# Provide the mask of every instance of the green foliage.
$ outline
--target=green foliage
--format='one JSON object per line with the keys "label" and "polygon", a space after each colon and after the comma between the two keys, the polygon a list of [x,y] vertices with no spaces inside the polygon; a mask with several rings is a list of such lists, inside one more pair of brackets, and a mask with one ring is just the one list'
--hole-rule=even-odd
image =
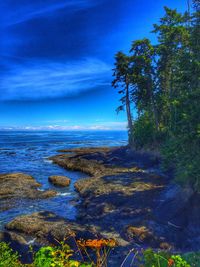
{"label": "green foliage", "polygon": [[70,259],[73,254],[73,252],[67,244],[61,243],[61,246],[59,247],[51,247],[49,246],[41,248],[36,254],[34,260],[34,265],[38,267],[92,267],[92,264],[83,263]]}
{"label": "green foliage", "polygon": [[[95,267],[96,265],[89,263],[85,263],[81,262],[71,259],[73,252],[67,244],[61,243],[61,246],[57,247],[53,247],[49,246],[43,247],[34,255],[34,262],[31,264],[21,264],[19,260],[19,255],[12,250],[7,243],[2,242],[0,245],[0,267]],[[163,251],[155,252],[151,249],[144,250],[142,254],[136,253],[137,257],[135,258],[137,266],[146,267],[200,267],[200,252],[195,252],[187,253],[182,256],[178,255],[172,255],[168,252]]]}
{"label": "green foliage", "polygon": [[196,265],[190,265],[189,259],[188,261],[186,258],[186,257],[178,255],[172,255],[168,252],[162,251],[155,252],[151,249],[148,249],[144,251],[143,250],[142,255],[141,255],[137,257],[137,262],[135,262],[135,266],[146,267],[192,267]]}
{"label": "green foliage", "polygon": [[130,131],[132,124],[132,119],[130,103],[131,99],[130,98],[130,83],[131,71],[130,66],[131,58],[123,53],[122,52],[118,52],[115,57],[115,67],[113,71],[114,81],[113,79],[112,85],[114,88],[118,88],[118,92],[121,96],[120,100],[121,104],[116,110],[118,112],[122,111],[122,110],[126,109],[128,123],[128,127]]}
{"label": "green foliage", "polygon": [[68,245],[62,243],[60,247],[53,247],[49,246],[43,247],[34,255],[34,260],[33,264],[24,264],[20,263],[19,259],[19,255],[12,250],[7,243],[1,242],[0,245],[0,267],[93,267],[93,264],[86,263],[82,263],[78,261],[71,259],[73,252]]}
{"label": "green foliage", "polygon": [[0,245],[0,267],[17,267],[21,266],[18,259],[18,254],[13,252],[13,251],[9,246],[7,243],[1,242]]}
{"label": "green foliage", "polygon": [[155,252],[151,249],[147,249],[144,253],[144,267],[153,267],[151,266],[158,267],[168,267],[168,259],[171,257],[166,253],[162,252],[154,253]]}
{"label": "green foliage", "polygon": [[187,253],[183,255],[183,257],[191,266],[192,267],[200,267],[200,252],[189,252],[191,253]]}
{"label": "green foliage", "polygon": [[[162,149],[165,167],[166,166],[175,168],[177,181],[183,184],[191,184],[195,190],[200,190],[200,114],[200,38],[200,7],[199,2],[194,0],[194,13],[190,14],[186,13],[182,14],[165,6],[165,13],[158,23],[153,25],[154,29],[152,32],[156,34],[158,41],[156,45],[152,45],[148,39],[137,40],[132,43],[131,49],[129,54],[118,53],[117,62],[123,62],[123,68],[117,68],[117,77],[128,77],[129,87],[129,102],[130,110],[136,108],[138,115],[129,129],[129,142],[131,146],[138,148]],[[123,101],[123,106],[127,105],[127,100],[124,96]],[[118,86],[124,85],[120,79],[118,79]]]}
{"label": "green foliage", "polygon": [[149,113],[146,112],[140,116],[136,122],[135,120],[134,129],[132,132],[133,136],[131,139],[135,140],[134,146],[135,145],[137,149],[138,148],[147,147],[154,143],[154,139],[156,132],[154,125],[151,119],[150,117],[149,119]]}
{"label": "green foliage", "polygon": [[174,260],[174,266],[179,267],[191,267],[191,265],[186,262],[180,255],[175,255],[171,256],[171,259]]}
{"label": "green foliage", "polygon": [[42,248],[37,252],[34,260],[34,264],[39,267],[50,267],[53,262],[53,257],[52,252],[53,254],[54,250],[52,247],[44,247]]}

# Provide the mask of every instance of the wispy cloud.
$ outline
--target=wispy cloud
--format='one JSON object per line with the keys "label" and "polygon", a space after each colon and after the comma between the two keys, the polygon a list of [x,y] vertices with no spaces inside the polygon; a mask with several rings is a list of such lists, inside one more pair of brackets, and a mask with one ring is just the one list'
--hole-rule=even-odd
{"label": "wispy cloud", "polygon": [[4,75],[1,79],[0,94],[0,100],[6,101],[9,100],[32,100],[56,98],[72,96],[91,89],[103,86],[110,85],[111,69],[112,67],[102,61],[95,59],[86,59],[80,61],[60,63],[44,62],[37,62],[34,64],[19,66],[14,66],[13,70]]}
{"label": "wispy cloud", "polygon": [[5,25],[9,26],[27,21],[38,17],[47,16],[51,15],[52,12],[55,12],[65,8],[69,8],[69,11],[72,12],[82,9],[88,8],[97,4],[97,1],[93,0],[58,0],[54,1],[49,1],[48,3],[35,1],[34,2],[30,2],[26,5],[22,5],[20,9],[10,10],[10,16],[9,18],[5,18],[4,21]]}
{"label": "wispy cloud", "polygon": [[125,122],[106,122],[103,124],[88,124],[82,125],[78,124],[74,125],[64,125],[66,126],[61,125],[57,125],[51,124],[53,125],[37,126],[32,126],[28,125],[15,127],[0,127],[0,130],[15,130],[34,131],[39,131],[37,130],[46,131],[72,131],[113,131],[126,130],[127,128],[127,123]]}

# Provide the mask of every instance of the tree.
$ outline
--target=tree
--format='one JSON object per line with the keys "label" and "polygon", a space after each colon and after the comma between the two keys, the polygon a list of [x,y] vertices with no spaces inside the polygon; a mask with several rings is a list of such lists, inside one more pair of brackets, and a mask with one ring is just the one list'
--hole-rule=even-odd
{"label": "tree", "polygon": [[155,100],[156,94],[156,83],[155,68],[154,64],[155,60],[155,51],[149,40],[145,38],[146,39],[134,41],[130,50],[131,54],[131,69],[132,77],[131,81],[135,89],[136,90],[132,91],[133,99],[139,111],[148,111],[152,113],[154,118],[154,122],[157,130],[159,126],[157,109]]}
{"label": "tree", "polygon": [[124,109],[125,106],[126,110],[128,123],[128,128],[130,132],[133,123],[131,111],[130,88],[130,75],[131,77],[130,68],[130,57],[121,52],[118,52],[115,57],[115,66],[113,76],[115,77],[112,83],[112,87],[120,89],[118,91],[118,93],[123,96],[120,98],[121,104],[117,109],[117,113],[118,112]]}
{"label": "tree", "polygon": [[[165,7],[165,13],[158,24],[154,24],[154,32],[158,38],[157,44],[153,46],[148,39],[137,40],[132,43],[130,54],[126,55],[119,51],[116,57],[113,86],[120,88],[118,92],[124,96],[120,99],[122,104],[117,110],[121,110],[126,106],[129,128],[129,140],[133,143],[136,148],[160,149],[166,166],[174,168],[176,175],[176,180],[186,185],[190,185],[196,190],[200,191],[200,103],[200,14],[200,4],[199,0],[193,0],[193,13],[187,12],[181,15],[175,10]],[[136,108],[138,115],[134,122],[134,126],[132,128],[131,105]]]}
{"label": "tree", "polygon": [[172,125],[173,103],[173,97],[176,93],[175,88],[175,81],[177,77],[177,73],[179,72],[178,66],[177,64],[179,56],[182,52],[188,40],[188,31],[186,27],[185,28],[185,23],[188,17],[186,14],[182,15],[175,10],[165,7],[165,14],[160,20],[160,24],[154,24],[154,28],[153,33],[157,34],[158,39],[158,43],[156,47],[155,47],[158,60],[157,64],[158,80],[161,99],[160,105],[163,109],[162,116],[162,123],[167,126],[166,129],[171,129]]}

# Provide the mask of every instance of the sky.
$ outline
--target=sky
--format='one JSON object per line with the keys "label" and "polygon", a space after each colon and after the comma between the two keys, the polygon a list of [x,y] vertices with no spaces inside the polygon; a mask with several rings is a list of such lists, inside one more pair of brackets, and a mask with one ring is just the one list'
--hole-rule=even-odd
{"label": "sky", "polygon": [[34,129],[83,130],[119,130],[126,129],[126,116],[125,112],[117,115],[116,108],[119,104],[119,97],[116,91],[111,86],[114,56],[117,51],[128,51],[133,40],[146,37],[156,42],[155,36],[151,34],[152,24],[158,22],[163,13],[163,5],[183,11],[186,9],[186,0],[86,0],[5,0],[0,2],[0,129]]}

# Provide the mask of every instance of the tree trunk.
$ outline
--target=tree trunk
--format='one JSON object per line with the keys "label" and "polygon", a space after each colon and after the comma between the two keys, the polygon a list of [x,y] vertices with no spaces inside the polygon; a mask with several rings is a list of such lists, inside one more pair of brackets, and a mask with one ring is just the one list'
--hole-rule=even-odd
{"label": "tree trunk", "polygon": [[126,84],[126,110],[127,114],[128,126],[129,131],[131,131],[132,127],[132,119],[130,106],[130,102],[129,89],[129,85],[127,81]]}
{"label": "tree trunk", "polygon": [[154,97],[151,91],[151,102],[153,114],[154,114],[154,119],[157,132],[159,127],[158,116],[157,109],[154,101]]}
{"label": "tree trunk", "polygon": [[154,118],[154,122],[156,127],[157,132],[159,128],[158,114],[156,104],[155,105],[155,100],[153,90],[153,83],[152,81],[151,74],[148,74],[149,81],[148,84],[148,88],[150,100],[150,103]]}

